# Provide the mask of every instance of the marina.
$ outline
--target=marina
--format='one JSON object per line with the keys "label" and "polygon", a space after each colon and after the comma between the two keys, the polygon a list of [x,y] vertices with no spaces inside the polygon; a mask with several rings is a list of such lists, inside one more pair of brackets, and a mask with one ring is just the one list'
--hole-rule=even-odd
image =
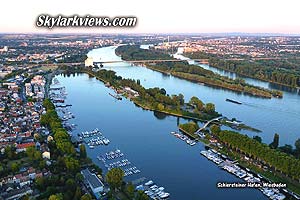
{"label": "marina", "polygon": [[216,164],[222,169],[234,175],[240,179],[241,179],[247,183],[251,183],[248,185],[257,185],[259,190],[270,199],[277,200],[282,200],[286,198],[286,196],[279,189],[275,188],[273,188],[263,187],[265,182],[270,183],[270,182],[265,179],[260,175],[257,175],[249,170],[248,168],[244,169],[235,162],[230,160],[225,156],[213,149],[210,149],[206,151],[204,150],[199,153]]}
{"label": "marina", "polygon": [[[120,168],[124,171],[124,175],[125,177],[136,174],[142,172],[127,159],[122,157],[125,155],[118,149],[115,150],[113,150],[106,153],[97,157],[99,161],[102,161],[105,167],[109,170],[113,168]],[[122,160],[117,160],[120,158],[122,158]],[[110,162],[110,161],[114,161],[115,162]]]}
{"label": "marina", "polygon": [[55,108],[59,115],[62,122],[63,127],[68,131],[69,135],[72,135],[72,131],[76,129],[77,125],[78,124],[72,123],[71,123],[68,121],[75,118],[75,115],[69,110],[70,104],[62,104],[66,101],[67,97],[66,87],[64,86],[59,86],[61,85],[57,78],[53,78],[52,83],[50,86],[49,91],[49,97],[55,106]]}
{"label": "marina", "polygon": [[159,199],[157,200],[164,199],[168,199],[170,197],[170,193],[164,191],[165,188],[163,187],[158,186],[151,180],[150,180],[145,183],[136,187],[136,190],[139,190],[144,191],[144,192],[149,198],[154,199]]}
{"label": "marina", "polygon": [[191,139],[187,136],[179,133],[177,132],[172,131],[171,134],[180,139],[183,141],[187,142],[185,143],[191,146],[194,146],[196,143],[197,142]]}
{"label": "marina", "polygon": [[103,145],[108,145],[110,142],[110,140],[103,135],[99,130],[98,128],[93,129],[95,130],[89,131],[84,131],[78,134],[79,139],[84,141],[88,146],[88,147],[92,149],[96,146]]}

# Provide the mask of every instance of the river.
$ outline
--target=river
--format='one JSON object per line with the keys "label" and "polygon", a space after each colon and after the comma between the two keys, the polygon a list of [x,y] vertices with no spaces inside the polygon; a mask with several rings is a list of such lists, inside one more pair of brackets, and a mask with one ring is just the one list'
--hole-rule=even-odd
{"label": "river", "polygon": [[[268,99],[264,99],[242,94],[238,94],[229,90],[217,89],[191,82],[171,76],[164,75],[158,72],[153,71],[144,67],[131,65],[128,63],[125,62],[121,63],[105,64],[103,68],[112,70],[122,77],[134,79],[140,79],[141,84],[146,88],[153,87],[161,87],[165,88],[168,94],[175,94],[182,93],[187,101],[189,99],[193,96],[197,96],[204,102],[213,102],[216,106],[216,110],[229,118],[236,118],[242,121],[246,124],[263,131],[258,134],[266,143],[270,143],[273,139],[274,134],[277,133],[280,135],[280,144],[294,144],[297,139],[300,138],[300,95],[296,92],[283,90],[284,97],[281,99],[276,98]],[[116,47],[104,47],[106,48],[95,49],[89,52],[88,56],[92,56],[96,62],[100,57],[102,61],[109,61],[113,60],[120,61],[120,57],[116,56],[114,51]],[[249,83],[266,88],[273,89],[276,85],[249,78],[244,79]],[[201,66],[220,74],[232,77],[237,77],[236,74],[227,72],[205,65],[201,65]],[[244,103],[241,105],[234,104],[225,101],[226,97],[237,100]],[[251,136],[256,135],[256,133],[245,131],[241,132]]]}
{"label": "river", "polygon": [[[93,149],[87,148],[88,154],[94,162],[104,169],[103,163],[97,160],[97,156],[113,149],[119,148],[134,165],[142,171],[140,174],[131,176],[125,180],[132,180],[142,177],[152,180],[171,194],[171,199],[181,200],[186,199],[192,200],[205,199],[267,199],[260,191],[253,189],[217,189],[215,184],[219,181],[230,182],[242,181],[234,176],[219,168],[213,163],[200,155],[200,151],[204,149],[204,145],[200,143],[191,147],[169,133],[177,129],[178,118],[170,116],[156,116],[153,112],[142,110],[126,99],[119,101],[107,94],[112,91],[105,87],[103,83],[85,74],[79,74],[68,76],[56,75],[62,86],[66,87],[68,94],[66,103],[74,105],[69,110],[77,116],[70,121],[78,125],[74,135],[82,131],[91,130],[97,127],[110,139],[111,143],[107,146],[100,146]],[[188,99],[193,96],[197,96],[205,102],[214,102],[218,111],[229,118],[234,117],[252,126],[262,130],[259,134],[265,142],[271,142],[275,132],[280,133],[280,144],[288,143],[292,145],[299,136],[300,97],[295,93],[284,91],[284,99],[263,99],[235,93],[227,90],[217,89],[194,83],[171,76],[167,76],[140,66],[133,66],[125,62],[110,64],[105,64],[104,68],[114,70],[119,75],[129,78],[140,79],[142,85],[146,87],[164,87],[170,95],[181,93]],[[122,60],[114,54],[115,47],[106,47],[93,50],[88,54],[98,61]],[[243,102],[242,106],[226,102],[225,98],[231,98]],[[260,86],[269,87],[269,84],[252,79],[246,80]],[[257,134],[247,131],[242,132],[252,136]]]}
{"label": "river", "polygon": [[217,189],[216,185],[218,181],[225,182],[242,182],[238,178],[219,168],[216,164],[207,160],[204,156],[200,155],[200,151],[204,149],[204,145],[199,143],[192,147],[170,134],[171,131],[177,130],[177,126],[178,118],[170,116],[155,116],[152,111],[146,111],[136,106],[126,98],[121,101],[116,100],[108,94],[111,90],[105,87],[103,83],[85,74],[79,74],[75,75],[67,76],[60,75],[55,77],[59,80],[61,86],[66,86],[67,96],[66,104],[73,104],[69,109],[76,117],[69,122],[77,124],[77,129],[73,131],[74,136],[83,131],[89,131],[97,127],[112,142],[107,146],[98,146],[93,149],[87,148],[88,156],[106,172],[104,165],[96,157],[114,149],[118,148],[124,153],[126,158],[132,162],[137,168],[141,170],[141,173],[126,178],[127,181],[134,180],[145,176],[149,180],[153,180],[157,185],[162,186],[171,194],[170,200],[182,200],[187,199],[191,200],[208,199],[216,200],[219,199],[243,199],[247,200],[260,199],[266,199],[264,195],[259,191],[254,189]]}

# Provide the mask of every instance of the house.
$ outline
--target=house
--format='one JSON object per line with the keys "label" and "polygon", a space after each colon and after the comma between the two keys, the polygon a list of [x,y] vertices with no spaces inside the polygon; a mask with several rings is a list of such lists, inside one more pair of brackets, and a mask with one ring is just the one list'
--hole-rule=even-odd
{"label": "house", "polygon": [[42,153],[42,158],[46,158],[46,159],[50,160],[50,152],[46,151]]}
{"label": "house", "polygon": [[83,174],[84,180],[87,186],[91,188],[91,189],[94,194],[95,195],[100,192],[103,192],[104,188],[104,184],[101,181],[96,175],[96,174],[90,172],[89,169],[85,169],[81,171],[82,176]]}
{"label": "house", "polygon": [[35,146],[35,143],[33,142],[30,142],[28,143],[17,144],[16,147],[16,151],[17,153],[22,152],[27,150],[25,149],[31,146]]}

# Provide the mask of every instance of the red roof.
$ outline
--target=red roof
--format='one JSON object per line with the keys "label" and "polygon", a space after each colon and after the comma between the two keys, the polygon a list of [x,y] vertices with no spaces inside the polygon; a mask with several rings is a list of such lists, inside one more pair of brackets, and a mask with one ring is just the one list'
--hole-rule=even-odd
{"label": "red roof", "polygon": [[35,146],[35,143],[33,142],[29,142],[31,143],[27,143],[19,144],[17,145],[17,149],[22,149],[27,148],[31,146]]}

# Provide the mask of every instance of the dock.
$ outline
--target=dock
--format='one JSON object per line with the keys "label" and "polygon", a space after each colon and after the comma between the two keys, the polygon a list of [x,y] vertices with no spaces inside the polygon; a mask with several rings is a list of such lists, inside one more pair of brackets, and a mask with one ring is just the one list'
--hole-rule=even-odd
{"label": "dock", "polygon": [[118,100],[122,100],[122,97],[120,95],[114,94],[109,93],[109,95],[113,97]]}

